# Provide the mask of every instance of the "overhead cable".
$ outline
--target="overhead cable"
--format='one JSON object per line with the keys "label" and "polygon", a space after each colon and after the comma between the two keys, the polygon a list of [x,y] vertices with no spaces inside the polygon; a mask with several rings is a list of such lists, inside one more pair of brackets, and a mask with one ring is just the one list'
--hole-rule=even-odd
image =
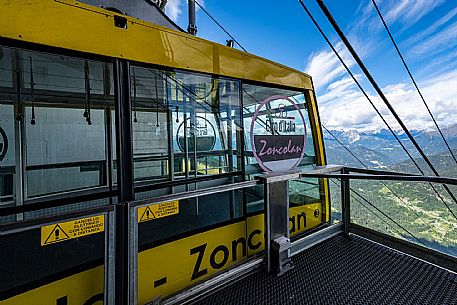
{"label": "overhead cable", "polygon": [[[419,215],[414,209],[410,208],[406,202],[388,186],[385,182],[381,181],[379,182],[392,194],[396,197],[403,203],[406,208],[412,212],[425,224],[432,230],[436,233],[437,233],[434,228]],[[343,143],[331,132],[322,124],[322,126],[340,145],[360,163],[363,167],[368,169],[368,166],[362,161]]]}
{"label": "overhead cable", "polygon": [[[370,82],[377,93],[389,110],[417,150],[427,164],[435,175],[438,176],[440,175],[412,135],[409,130],[403,122],[382,91],[368,70],[363,62],[358,55],[345,35],[340,28],[330,12],[322,0],[315,0],[345,45],[355,60]],[[454,201],[457,204],[457,200],[447,186],[443,184],[443,186]]]}
{"label": "overhead cable", "polygon": [[371,0],[385,28],[398,54],[401,60],[417,91],[420,97],[436,127],[447,148],[455,162],[457,165],[457,160],[444,135],[436,120],[429,107],[412,74],[400,51],[398,46],[385,21],[377,5],[375,0]]}
{"label": "overhead cable", "polygon": [[195,0],[194,0],[195,2],[199,7],[201,9],[219,26],[239,47],[245,52],[247,52],[245,48],[227,31],[214,17],[210,14],[209,13],[206,9]]}
{"label": "overhead cable", "polygon": [[[311,13],[302,0],[298,0],[301,5],[312,21],[316,27],[328,44],[340,61],[356,84],[361,91],[367,99],[378,115],[382,120],[396,140],[402,148],[419,171],[423,175],[425,174],[421,169],[418,164],[411,155],[387,122],[371,100],[354,75],[344,61],[328,38],[312,15]],[[457,219],[457,217],[433,185],[430,182],[430,186],[434,191],[438,197],[443,203],[446,207],[448,211],[452,214],[455,219]],[[447,186],[443,184],[443,186],[451,197],[456,204],[457,200]]]}
{"label": "overhead cable", "polygon": [[[371,202],[359,193],[350,188],[350,191],[357,195],[357,196],[368,204],[375,209],[381,214],[395,224],[409,235],[420,243],[425,246],[422,241],[421,241],[415,236],[410,232],[383,212],[378,208],[374,206]],[[358,199],[351,194],[350,196],[356,201],[364,207],[370,212],[372,213],[382,221],[385,223],[398,233],[400,236],[404,238],[403,234],[402,234],[392,225],[375,213]],[[331,179],[330,179],[337,187],[341,189],[341,185],[340,185]]]}
{"label": "overhead cable", "polygon": [[368,204],[380,213],[385,217],[391,221],[406,232],[417,241],[424,246],[425,246],[425,244],[411,233],[411,232],[406,229],[394,220],[389,216],[383,212],[377,207],[374,205],[363,196],[359,193],[353,189],[351,189],[351,191]]}

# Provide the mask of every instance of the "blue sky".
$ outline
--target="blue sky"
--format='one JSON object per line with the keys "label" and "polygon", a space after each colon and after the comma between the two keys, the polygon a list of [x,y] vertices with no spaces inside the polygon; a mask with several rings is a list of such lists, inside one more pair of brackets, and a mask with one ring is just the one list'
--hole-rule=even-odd
{"label": "blue sky", "polygon": [[[283,1],[257,0],[245,1],[233,0],[229,1],[205,0],[203,5],[249,52],[278,62],[310,74],[315,83],[322,121],[328,128],[337,129],[377,130],[384,127],[381,121],[340,64],[307,16],[297,0]],[[385,18],[433,113],[442,127],[454,124],[457,120],[457,29],[457,2],[449,0],[376,0]],[[410,129],[435,129],[398,56],[370,0],[348,1],[325,0],[326,4],[391,102]],[[398,126],[356,65],[321,12],[314,0],[304,0],[322,27],[381,111],[394,128]],[[221,30],[200,9],[197,13],[198,36],[213,41],[224,43],[229,37]],[[166,11],[182,28],[187,28],[187,0],[169,0]]]}

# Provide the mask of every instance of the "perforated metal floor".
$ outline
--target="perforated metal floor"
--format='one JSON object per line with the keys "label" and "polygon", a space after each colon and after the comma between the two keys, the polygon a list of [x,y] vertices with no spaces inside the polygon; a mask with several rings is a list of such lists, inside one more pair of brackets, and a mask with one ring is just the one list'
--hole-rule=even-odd
{"label": "perforated metal floor", "polygon": [[457,275],[374,243],[359,237],[351,235],[350,237],[336,236],[303,252],[293,258],[295,268],[282,276],[268,275],[263,269],[243,278],[193,303],[201,305],[225,305],[282,304],[412,304],[416,305],[433,304],[441,305],[448,304],[457,305]]}

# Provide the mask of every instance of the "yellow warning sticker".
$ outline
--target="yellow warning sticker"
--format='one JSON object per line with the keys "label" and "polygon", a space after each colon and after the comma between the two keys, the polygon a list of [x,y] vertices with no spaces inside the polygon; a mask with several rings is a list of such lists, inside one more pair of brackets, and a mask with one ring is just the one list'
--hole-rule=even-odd
{"label": "yellow warning sticker", "polygon": [[71,239],[77,238],[88,235],[104,232],[104,214],[70,221],[41,227],[41,246],[45,246],[51,244],[60,242]]}
{"label": "yellow warning sticker", "polygon": [[138,223],[144,222],[172,215],[179,214],[179,199],[174,201],[164,202],[138,208]]}

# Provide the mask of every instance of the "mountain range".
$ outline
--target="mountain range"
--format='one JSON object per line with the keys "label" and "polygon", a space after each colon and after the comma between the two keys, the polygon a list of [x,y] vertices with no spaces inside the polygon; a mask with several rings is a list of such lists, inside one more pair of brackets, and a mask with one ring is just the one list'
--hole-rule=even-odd
{"label": "mountain range", "polygon": [[[326,150],[327,160],[329,164],[338,164],[359,167],[363,167],[338,141],[342,143],[369,168],[376,169],[388,169],[413,173],[419,173],[415,166],[398,142],[389,130],[384,129],[377,131],[368,131],[360,132],[356,130],[329,130],[334,137],[324,130],[324,141]],[[442,176],[454,176],[457,171],[455,168],[455,163],[438,131],[426,131],[412,130],[411,134]],[[421,156],[410,141],[405,133],[397,133],[398,138],[410,154],[427,174],[431,173]],[[454,154],[457,155],[457,124],[444,128],[442,131],[449,145],[453,150]]]}
{"label": "mountain range", "polygon": [[[457,205],[442,185],[434,184],[434,190],[428,183],[417,183],[393,181],[388,181],[381,183],[379,181],[355,180],[350,182],[352,190],[351,211],[354,222],[390,235],[416,242],[439,251],[452,255],[457,256],[457,224],[455,215],[457,215]],[[370,169],[378,169],[417,174],[421,174],[415,165],[403,150],[392,134],[387,130],[368,132],[360,132],[356,130],[332,130],[323,133],[328,163],[360,167],[365,167],[341,145],[338,140],[345,146]],[[457,169],[456,162],[449,152],[438,131],[422,131],[414,130],[410,132],[441,176],[457,177]],[[425,175],[433,175],[430,169],[404,133],[399,133],[398,137],[402,143],[408,150]],[[441,130],[453,151],[457,157],[457,124]],[[339,212],[340,190],[335,183],[331,185],[332,211]],[[457,195],[457,186],[448,185],[451,192]],[[358,198],[354,190],[363,197]],[[454,216],[449,210],[453,210]]]}

